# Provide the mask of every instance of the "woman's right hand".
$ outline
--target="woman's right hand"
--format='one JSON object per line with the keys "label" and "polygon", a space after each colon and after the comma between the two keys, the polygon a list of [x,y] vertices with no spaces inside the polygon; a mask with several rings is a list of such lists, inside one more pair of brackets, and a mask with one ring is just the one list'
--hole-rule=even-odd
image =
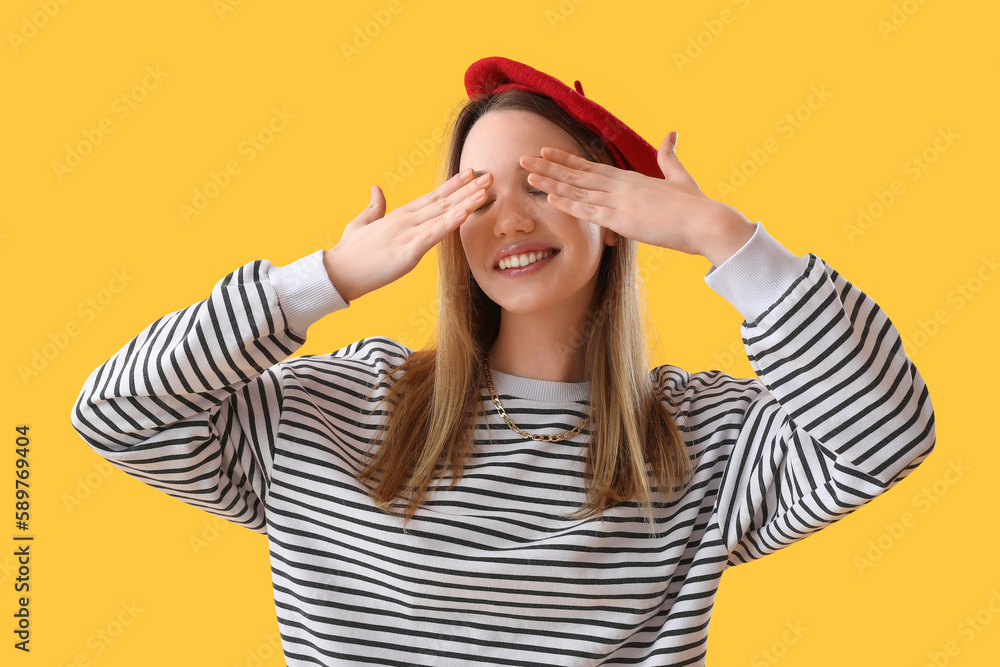
{"label": "woman's right hand", "polygon": [[373,185],[370,205],[347,225],[338,244],[324,253],[324,263],[331,281],[338,293],[349,302],[392,282],[411,271],[428,251],[456,228],[485,201],[487,189],[493,181],[488,173],[474,180],[473,170],[469,168],[451,178],[439,187],[386,215],[386,203],[381,188]]}

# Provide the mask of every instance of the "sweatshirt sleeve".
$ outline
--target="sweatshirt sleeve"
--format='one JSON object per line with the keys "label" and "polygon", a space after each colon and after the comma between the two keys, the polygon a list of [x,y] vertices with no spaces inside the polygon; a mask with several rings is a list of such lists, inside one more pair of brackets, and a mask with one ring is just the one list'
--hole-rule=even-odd
{"label": "sweatshirt sleeve", "polygon": [[280,268],[263,259],[248,263],[220,280],[207,299],[156,320],[90,375],[72,409],[71,420],[76,431],[99,454],[129,474],[181,500],[256,531],[266,533],[264,509],[274,455],[274,445],[283,404],[280,362],[304,345],[307,327],[325,315],[348,306],[330,282],[320,250]]}
{"label": "sweatshirt sleeve", "polygon": [[815,255],[796,257],[772,238],[758,221],[753,237],[730,259],[709,271],[705,281],[746,317],[740,328],[750,363],[761,382],[739,382],[742,408],[714,509],[733,565],[755,559],[795,542],[848,514],[898,483],[932,452],[935,442],[934,416],[928,391],[919,372],[905,354],[898,331],[876,303]]}

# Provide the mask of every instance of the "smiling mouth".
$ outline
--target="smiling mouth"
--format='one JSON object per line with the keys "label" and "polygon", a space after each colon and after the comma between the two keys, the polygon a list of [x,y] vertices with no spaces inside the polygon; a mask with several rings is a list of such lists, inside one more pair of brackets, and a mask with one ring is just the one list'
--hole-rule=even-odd
{"label": "smiling mouth", "polygon": [[512,274],[521,273],[523,270],[540,263],[544,263],[559,251],[555,249],[550,249],[545,251],[537,252],[524,253],[517,255],[511,255],[501,259],[495,268],[499,271]]}

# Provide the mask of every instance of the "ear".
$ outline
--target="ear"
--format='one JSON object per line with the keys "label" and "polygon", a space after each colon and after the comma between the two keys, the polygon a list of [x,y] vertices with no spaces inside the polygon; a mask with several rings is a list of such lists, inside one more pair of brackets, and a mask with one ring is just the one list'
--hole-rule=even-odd
{"label": "ear", "polygon": [[605,227],[604,232],[604,237],[603,241],[605,245],[612,246],[617,245],[619,237],[617,233]]}

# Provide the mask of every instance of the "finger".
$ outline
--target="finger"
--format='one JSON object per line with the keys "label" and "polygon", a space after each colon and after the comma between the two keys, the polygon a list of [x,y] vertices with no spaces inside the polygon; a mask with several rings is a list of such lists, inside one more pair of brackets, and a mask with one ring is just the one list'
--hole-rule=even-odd
{"label": "finger", "polygon": [[373,220],[376,220],[384,216],[386,211],[386,201],[384,194],[379,186],[375,185],[372,187],[371,200],[369,207],[373,212]]}
{"label": "finger", "polygon": [[[463,221],[473,212],[483,205],[487,197],[487,189],[481,184],[479,189],[472,190],[466,193],[463,198],[455,202],[450,210],[438,217],[447,218],[449,217],[454,219]],[[461,190],[458,194],[463,194]]]}
{"label": "finger", "polygon": [[666,136],[661,144],[657,154],[657,162],[666,179],[672,181],[693,181],[693,179],[684,168],[677,157],[675,149],[676,148],[677,132],[673,131]]}
{"label": "finger", "polygon": [[592,190],[560,181],[556,179],[534,173],[528,175],[529,184],[547,193],[556,195],[582,203],[588,203],[606,207],[613,207],[613,195],[607,192],[599,190]]}
{"label": "finger", "polygon": [[[520,163],[527,171],[569,185],[594,191],[609,192],[614,182],[613,176],[598,171],[596,163],[583,162],[578,164],[582,169],[541,157],[522,156]],[[564,155],[572,155],[568,153]]]}
{"label": "finger", "polygon": [[615,166],[593,161],[570,152],[552,147],[543,147],[540,152],[541,158],[551,162],[555,162],[580,171],[599,174],[610,178],[626,175],[631,172],[620,169]]}
{"label": "finger", "polygon": [[492,174],[486,173],[448,195],[440,198],[432,199],[419,209],[413,212],[412,223],[420,224],[442,215],[447,215],[462,202],[471,197],[477,197],[480,204],[485,200],[487,189],[492,185],[493,179]]}
{"label": "finger", "polygon": [[405,211],[415,211],[420,209],[432,202],[437,201],[454,193],[464,185],[473,180],[474,172],[472,168],[468,168],[459,172],[447,180],[437,188],[415,199],[407,204],[399,208]]}
{"label": "finger", "polygon": [[373,185],[371,189],[369,205],[353,220],[348,224],[355,223],[365,225],[381,218],[385,215],[386,202],[383,194],[381,190],[377,185]]}
{"label": "finger", "polygon": [[416,241],[419,245],[420,253],[424,254],[462,224],[470,214],[482,205],[486,198],[486,189],[479,189],[465,197],[458,200],[451,209],[429,219],[418,226],[415,237]]}
{"label": "finger", "polygon": [[577,168],[581,168],[606,166],[571,152],[548,146],[541,148],[540,154],[542,158],[562,163]]}
{"label": "finger", "polygon": [[578,219],[594,223],[606,227],[611,227],[608,222],[613,220],[613,209],[603,206],[590,203],[581,202],[554,194],[548,194],[548,201],[554,206]]}

